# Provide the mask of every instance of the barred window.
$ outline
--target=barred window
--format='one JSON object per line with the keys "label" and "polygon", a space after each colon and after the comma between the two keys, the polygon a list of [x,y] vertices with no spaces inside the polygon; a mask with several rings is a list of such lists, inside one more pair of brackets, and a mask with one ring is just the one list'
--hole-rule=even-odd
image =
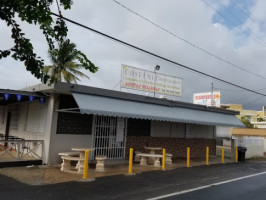
{"label": "barred window", "polygon": [[91,115],[75,113],[69,113],[59,112],[58,114],[57,133],[58,134],[91,134],[92,130],[92,126],[93,116]]}

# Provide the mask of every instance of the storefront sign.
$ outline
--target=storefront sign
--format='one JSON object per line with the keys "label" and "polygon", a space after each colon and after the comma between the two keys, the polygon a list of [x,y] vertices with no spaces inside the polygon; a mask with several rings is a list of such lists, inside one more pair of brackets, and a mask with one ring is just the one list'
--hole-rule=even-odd
{"label": "storefront sign", "polygon": [[193,95],[193,103],[196,104],[205,105],[207,106],[220,107],[220,91],[214,91],[213,93],[213,97],[212,99],[212,94],[211,92],[203,93],[197,93]]}
{"label": "storefront sign", "polygon": [[155,72],[143,70],[138,68],[132,67],[126,65],[122,65],[122,74],[121,87],[126,88],[133,89],[155,93],[174,96],[181,96],[182,94],[182,79],[175,77],[162,74]]}

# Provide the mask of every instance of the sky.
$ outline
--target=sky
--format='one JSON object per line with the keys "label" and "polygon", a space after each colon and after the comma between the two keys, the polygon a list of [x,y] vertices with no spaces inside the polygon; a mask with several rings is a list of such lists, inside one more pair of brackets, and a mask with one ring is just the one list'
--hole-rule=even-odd
{"label": "sky", "polygon": [[[261,93],[266,94],[266,55],[266,11],[266,0],[168,0],[164,1],[156,0],[137,0],[133,1],[127,0],[89,0],[85,1],[79,0],[74,0],[71,10],[64,11],[61,7],[63,16],[73,20],[104,33],[186,66],[226,81]],[[82,28],[67,22],[69,30],[68,36],[77,46],[99,69],[98,73],[92,74],[88,71],[82,71],[89,76],[91,80],[83,79],[78,84],[133,93],[146,94],[135,90],[120,88],[121,66],[123,64],[147,70],[153,71],[156,65],[161,65],[160,73],[183,78],[183,93],[181,97],[166,97],[178,101],[193,102],[193,93],[210,92],[212,82],[214,85],[214,89],[221,92],[221,104],[242,104],[245,109],[252,109],[261,110],[262,106],[266,106],[266,97],[237,88],[216,80],[188,70],[181,67],[138,51]],[[9,57],[0,61],[0,88],[13,89],[20,89],[40,82],[26,70],[24,64]],[[47,65],[51,64],[47,55],[48,46],[42,33],[37,26],[21,22],[22,28],[33,44],[35,52],[42,57]],[[11,32],[4,22],[0,21],[0,32],[1,44],[0,49],[9,49],[12,45]],[[57,7],[52,4],[52,11],[59,13]]]}

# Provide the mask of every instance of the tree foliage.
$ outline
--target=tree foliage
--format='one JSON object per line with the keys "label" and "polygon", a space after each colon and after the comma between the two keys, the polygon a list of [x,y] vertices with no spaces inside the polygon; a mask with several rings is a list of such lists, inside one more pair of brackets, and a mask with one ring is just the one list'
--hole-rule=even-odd
{"label": "tree foliage", "polygon": [[50,59],[53,64],[49,66],[45,66],[44,68],[44,72],[48,73],[50,75],[51,79],[56,81],[60,81],[64,80],[69,83],[72,82],[76,83],[80,80],[77,76],[89,78],[88,76],[78,70],[83,68],[88,69],[93,73],[95,73],[98,69],[84,54],[76,49],[76,45],[68,40],[64,40],[59,42],[58,47],[57,49],[49,50],[48,52]]}
{"label": "tree foliage", "polygon": [[[44,64],[44,60],[35,53],[33,46],[29,39],[25,37],[25,35],[22,30],[16,19],[19,18],[23,21],[25,21],[30,24],[38,25],[46,39],[50,50],[55,49],[54,43],[55,41],[59,42],[63,40],[67,37],[67,33],[68,29],[64,21],[60,17],[53,21],[52,15],[50,7],[55,0],[0,0],[0,19],[6,22],[7,26],[11,26],[11,36],[14,42],[14,46],[9,49],[0,49],[0,59],[8,56],[12,56],[15,60],[19,60],[25,64],[26,69],[32,73],[36,78],[41,79],[42,82],[46,83],[50,79],[50,83],[57,81],[53,78],[50,78],[48,74],[43,70]],[[70,9],[72,4],[72,0],[60,0],[60,6],[62,6],[66,9]],[[89,63],[84,57],[80,62]]]}
{"label": "tree foliage", "polygon": [[254,128],[254,127],[253,123],[252,125],[248,116],[242,116],[240,119],[243,124],[244,124],[246,128]]}

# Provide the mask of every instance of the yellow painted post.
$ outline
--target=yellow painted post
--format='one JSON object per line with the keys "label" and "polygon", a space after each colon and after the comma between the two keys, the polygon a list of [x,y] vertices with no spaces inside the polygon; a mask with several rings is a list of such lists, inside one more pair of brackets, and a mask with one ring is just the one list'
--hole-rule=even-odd
{"label": "yellow painted post", "polygon": [[209,147],[207,145],[206,150],[206,165],[209,165]]}
{"label": "yellow painted post", "polygon": [[89,150],[85,150],[85,155],[84,164],[83,179],[87,179],[88,166],[89,154]]}
{"label": "yellow painted post", "polygon": [[190,165],[190,147],[187,147],[187,167],[191,166]]}
{"label": "yellow painted post", "polygon": [[165,148],[163,148],[163,152],[162,165],[162,170],[165,170]]}
{"label": "yellow painted post", "polygon": [[238,149],[239,148],[235,147],[235,162],[238,162]]}
{"label": "yellow painted post", "polygon": [[131,174],[132,174],[132,170],[133,158],[133,148],[130,148],[129,162],[129,168],[128,173]]}
{"label": "yellow painted post", "polygon": [[222,161],[221,159],[222,164],[224,164],[224,147],[222,147],[222,159],[221,157]]}

